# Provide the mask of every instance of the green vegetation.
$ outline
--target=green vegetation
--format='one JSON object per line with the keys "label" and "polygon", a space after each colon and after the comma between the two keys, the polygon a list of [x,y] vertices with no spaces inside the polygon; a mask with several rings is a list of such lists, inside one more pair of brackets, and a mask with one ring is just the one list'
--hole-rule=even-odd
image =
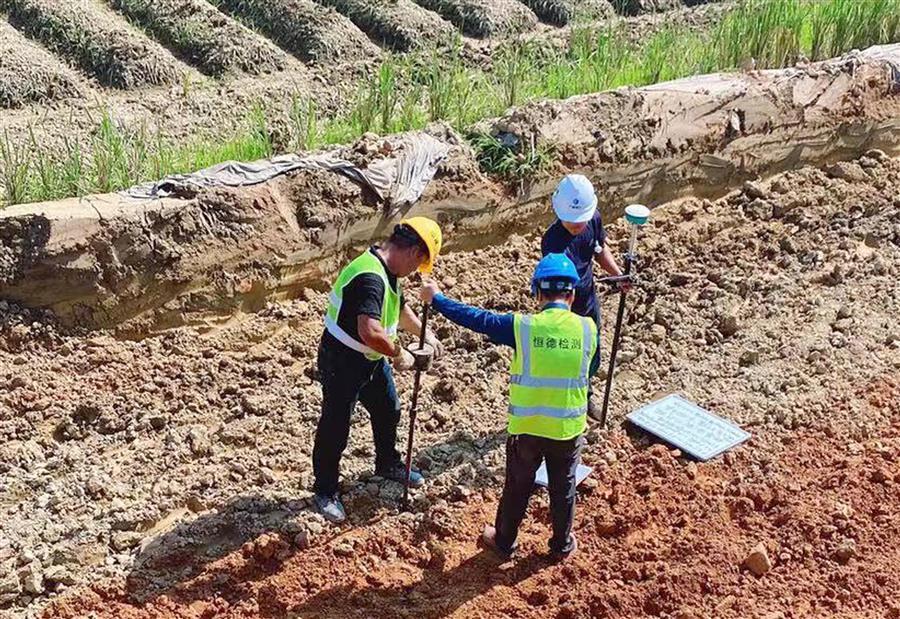
{"label": "green vegetation", "polygon": [[109,0],[111,5],[132,20],[140,27],[145,28],[174,50],[188,62],[196,66],[205,73],[217,76],[233,69],[255,74],[274,71],[281,65],[278,52],[271,44],[224,16],[206,3],[195,0]]}
{"label": "green vegetation", "polygon": [[474,148],[480,166],[484,171],[501,177],[509,181],[522,181],[527,178],[533,178],[548,169],[555,159],[556,155],[553,145],[531,143],[524,147],[518,144],[507,144],[493,136],[481,134],[472,134],[470,138],[470,142]]}
{"label": "green vegetation", "polygon": [[119,126],[107,114],[101,118],[93,135],[85,142],[67,139],[62,153],[50,153],[38,143],[33,134],[28,142],[16,144],[4,135],[0,140],[0,176],[6,205],[58,199],[119,190],[148,180],[204,168],[228,160],[250,161],[272,156],[274,151],[266,115],[260,106],[253,106],[244,125],[234,138],[224,141],[211,138],[186,145],[167,139],[159,133],[152,134],[143,128],[131,132]]}
{"label": "green vegetation", "polygon": [[12,24],[27,35],[41,42],[53,51],[69,59],[106,86],[125,89],[137,86],[168,84],[177,81],[178,72],[170,57],[166,56],[162,49],[128,30],[106,24],[107,20],[95,6],[88,2],[61,3],[56,0],[0,0],[0,10],[6,11]]}
{"label": "green vegetation", "polygon": [[[422,128],[431,121],[444,120],[469,136],[485,169],[511,180],[543,171],[554,156],[549,144],[505,145],[490,136],[471,135],[471,128],[477,120],[500,115],[509,107],[544,97],[560,98],[627,85],[638,86],[695,74],[747,66],[751,57],[758,68],[788,65],[804,57],[817,61],[857,48],[900,40],[900,0],[820,0],[744,0],[709,32],[699,33],[685,28],[667,27],[635,45],[629,44],[623,29],[615,24],[600,29],[576,28],[564,50],[522,40],[511,40],[494,53],[492,70],[475,69],[465,62],[460,39],[440,51],[386,57],[339,117],[323,118],[312,99],[297,95],[285,108],[289,136],[284,145],[301,151],[351,141],[368,132],[387,133]],[[207,139],[185,146],[139,131],[130,134],[104,118],[91,144],[72,144],[64,153],[48,153],[35,143],[23,149],[7,142],[0,149],[0,181],[6,188],[6,203],[50,199],[78,193],[122,188],[139,181],[159,178],[168,173],[190,171],[229,159],[250,160],[270,155],[274,149],[264,108],[256,106],[239,132],[230,141]]]}

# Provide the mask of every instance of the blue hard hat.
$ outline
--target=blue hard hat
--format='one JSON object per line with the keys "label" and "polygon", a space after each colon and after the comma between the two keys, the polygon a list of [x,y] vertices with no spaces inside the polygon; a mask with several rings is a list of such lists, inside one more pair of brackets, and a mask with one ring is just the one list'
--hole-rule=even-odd
{"label": "blue hard hat", "polygon": [[557,292],[573,290],[580,278],[573,262],[563,253],[551,253],[542,258],[537,265],[532,278],[532,293],[537,294],[538,289]]}

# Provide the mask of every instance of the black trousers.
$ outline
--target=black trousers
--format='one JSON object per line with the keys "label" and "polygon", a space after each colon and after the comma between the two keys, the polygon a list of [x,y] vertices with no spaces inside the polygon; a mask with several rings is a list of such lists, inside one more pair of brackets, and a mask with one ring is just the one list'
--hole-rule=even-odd
{"label": "black trousers", "polygon": [[524,517],[533,488],[535,474],[542,461],[546,459],[553,535],[549,543],[550,549],[555,552],[566,553],[573,548],[572,528],[575,510],[576,486],[576,469],[580,461],[581,450],[584,443],[581,436],[565,441],[560,441],[529,435],[509,435],[506,447],[506,474],[503,492],[496,516],[496,544],[503,551],[510,552],[514,549],[519,527]]}
{"label": "black trousers", "polygon": [[317,427],[313,452],[314,490],[317,494],[332,495],[338,490],[340,460],[348,442],[351,416],[357,402],[362,403],[370,415],[376,455],[375,467],[377,471],[388,469],[401,462],[401,457],[396,448],[397,428],[400,418],[400,405],[390,367],[385,360],[372,361],[346,347],[326,332],[322,338],[318,353],[318,370],[323,392],[322,412]]}

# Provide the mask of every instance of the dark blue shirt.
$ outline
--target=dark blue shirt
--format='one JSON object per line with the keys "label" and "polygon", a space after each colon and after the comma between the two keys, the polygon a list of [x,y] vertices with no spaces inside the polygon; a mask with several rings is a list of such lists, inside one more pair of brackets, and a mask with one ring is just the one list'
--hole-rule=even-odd
{"label": "dark blue shirt", "polygon": [[[432,308],[456,324],[473,331],[487,336],[489,340],[497,344],[505,345],[515,348],[514,314],[510,313],[501,314],[474,307],[449,298],[440,293],[433,298]],[[600,357],[599,334],[598,330],[597,348],[590,365],[590,376],[594,375],[599,367]],[[549,303],[542,309],[555,308],[568,309],[564,303]]]}
{"label": "dark blue shirt", "polygon": [[598,211],[580,234],[573,236],[558,219],[547,229],[542,238],[541,247],[542,255],[545,256],[550,253],[565,253],[573,262],[578,272],[580,280],[577,286],[572,311],[580,315],[594,318],[598,321],[598,309],[593,272],[594,255],[602,251],[606,238],[606,233]]}

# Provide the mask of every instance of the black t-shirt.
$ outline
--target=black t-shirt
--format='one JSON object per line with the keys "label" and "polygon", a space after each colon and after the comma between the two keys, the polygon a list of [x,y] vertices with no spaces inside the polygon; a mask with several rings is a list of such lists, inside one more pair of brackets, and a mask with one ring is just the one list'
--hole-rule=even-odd
{"label": "black t-shirt", "polygon": [[[384,283],[381,277],[370,273],[363,273],[356,276],[343,288],[343,299],[337,322],[340,327],[355,340],[361,341],[358,331],[357,321],[358,315],[366,315],[380,320],[385,292]],[[398,284],[396,276],[391,273],[385,264],[385,272],[387,273],[389,285],[396,292]],[[369,249],[384,265],[384,262],[376,250],[376,246]],[[401,294],[401,309],[405,301]]]}
{"label": "black t-shirt", "polygon": [[580,315],[593,317],[598,309],[593,274],[593,265],[595,253],[602,251],[607,236],[598,211],[582,232],[575,237],[557,220],[547,229],[542,238],[541,249],[544,256],[550,253],[565,253],[573,262],[578,272],[580,280],[577,286],[572,311]]}

